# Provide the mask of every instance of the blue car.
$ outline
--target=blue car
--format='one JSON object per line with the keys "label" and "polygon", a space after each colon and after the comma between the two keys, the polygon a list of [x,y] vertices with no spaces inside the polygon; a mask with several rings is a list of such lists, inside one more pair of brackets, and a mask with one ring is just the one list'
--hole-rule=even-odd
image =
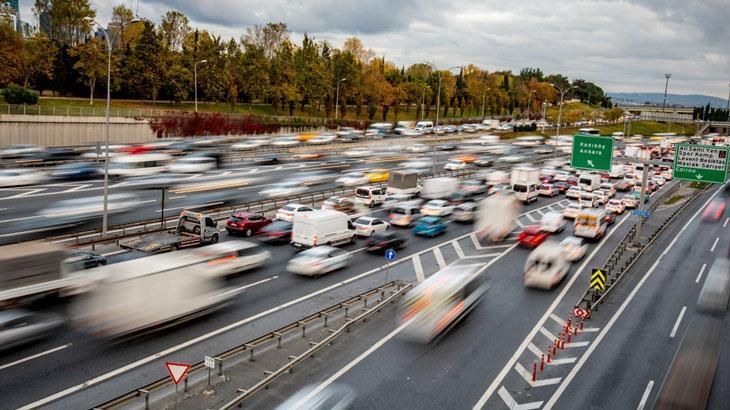
{"label": "blue car", "polygon": [[415,235],[419,235],[433,237],[442,233],[446,232],[446,224],[441,217],[428,216],[421,218],[417,221],[412,229],[412,231]]}
{"label": "blue car", "polygon": [[57,167],[51,172],[51,176],[58,179],[71,180],[81,180],[94,178],[100,175],[99,167],[94,162],[74,162],[72,163],[64,164]]}

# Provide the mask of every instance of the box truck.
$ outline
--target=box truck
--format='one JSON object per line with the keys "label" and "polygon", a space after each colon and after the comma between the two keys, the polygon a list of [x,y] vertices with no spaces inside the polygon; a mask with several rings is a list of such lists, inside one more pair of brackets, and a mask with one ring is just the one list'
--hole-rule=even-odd
{"label": "box truck", "polygon": [[292,237],[291,244],[298,248],[309,248],[321,245],[336,245],[355,242],[355,233],[349,216],[342,212],[331,210],[317,210],[310,212],[295,214],[293,218]]}
{"label": "box truck", "polygon": [[388,186],[386,190],[386,195],[407,195],[413,197],[420,195],[421,187],[419,181],[419,176],[417,172],[405,171],[391,171],[389,178]]}
{"label": "box truck", "polygon": [[517,199],[527,204],[528,203],[536,201],[539,195],[538,188],[540,184],[539,175],[539,170],[535,168],[525,167],[516,167],[512,169],[510,182],[512,186],[512,189]]}
{"label": "box truck", "polygon": [[439,177],[437,178],[431,178],[424,181],[421,193],[421,197],[425,199],[441,199],[446,198],[458,190],[458,179],[451,177]]}

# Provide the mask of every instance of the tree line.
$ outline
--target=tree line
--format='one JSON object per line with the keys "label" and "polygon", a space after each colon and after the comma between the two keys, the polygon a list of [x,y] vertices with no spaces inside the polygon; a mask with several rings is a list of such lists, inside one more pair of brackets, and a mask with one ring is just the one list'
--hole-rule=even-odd
{"label": "tree line", "polygon": [[693,120],[712,121],[730,121],[730,112],[728,109],[718,108],[712,107],[708,102],[706,106],[695,107],[693,110]]}
{"label": "tree line", "polygon": [[552,84],[565,88],[576,86],[565,97],[609,108],[612,102],[597,84],[579,79],[570,80],[561,73],[546,75],[538,68],[524,68],[518,74],[510,71],[488,71],[471,64],[447,70],[424,62],[400,67],[366,47],[358,37],[347,38],[340,49],[306,34],[300,44],[295,44],[285,23],[270,23],[247,28],[239,39],[224,39],[209,32],[192,27],[187,16],[177,11],[168,11],[157,25],[148,20],[137,20],[131,10],[123,5],[114,7],[108,37],[93,36],[95,12],[87,0],[35,0],[35,11],[41,26],[29,39],[14,31],[7,20],[0,22],[0,87],[16,84],[41,92],[52,91],[61,96],[87,96],[93,105],[95,95],[106,94],[107,38],[112,45],[111,89],[113,98],[179,102],[192,100],[196,67],[199,100],[229,103],[232,110],[240,103],[269,103],[277,113],[292,115],[297,112],[315,116],[333,116],[337,105],[340,117],[375,120],[387,118],[389,113],[397,119],[402,110],[414,110],[417,118],[434,116],[437,97],[441,100],[441,116],[462,117],[466,115],[511,116],[522,118],[540,118],[544,103],[555,104],[560,98]]}

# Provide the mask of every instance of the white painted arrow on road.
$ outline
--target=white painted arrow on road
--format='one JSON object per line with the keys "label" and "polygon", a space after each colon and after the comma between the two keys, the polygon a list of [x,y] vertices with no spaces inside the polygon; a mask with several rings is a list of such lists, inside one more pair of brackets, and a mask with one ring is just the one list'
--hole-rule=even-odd
{"label": "white painted arrow on road", "polygon": [[510,394],[504,386],[499,389],[498,393],[509,409],[516,410],[528,410],[539,409],[542,405],[544,401],[530,402],[531,403],[518,404]]}

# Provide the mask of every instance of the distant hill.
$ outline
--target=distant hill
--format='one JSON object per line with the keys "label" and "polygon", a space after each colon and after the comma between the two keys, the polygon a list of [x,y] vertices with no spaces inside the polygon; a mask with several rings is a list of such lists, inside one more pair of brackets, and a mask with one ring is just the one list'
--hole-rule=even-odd
{"label": "distant hill", "polygon": [[[714,107],[718,107],[722,108],[726,107],[727,100],[712,96],[693,94],[688,95],[672,94],[667,94],[667,106],[684,106],[689,107],[704,106],[709,102]],[[622,105],[643,105],[647,102],[653,105],[661,105],[664,97],[663,93],[606,93],[611,97],[613,102]]]}

